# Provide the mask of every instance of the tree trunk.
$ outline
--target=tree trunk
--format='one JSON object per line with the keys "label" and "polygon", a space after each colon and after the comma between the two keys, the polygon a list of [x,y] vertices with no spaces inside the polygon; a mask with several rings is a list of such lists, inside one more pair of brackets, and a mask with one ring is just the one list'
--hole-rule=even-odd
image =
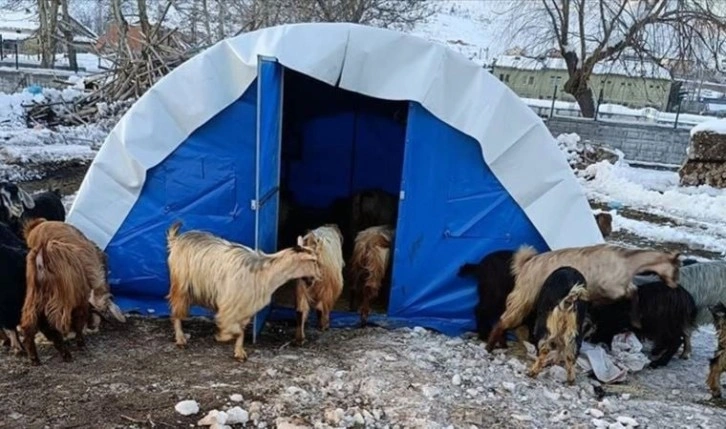
{"label": "tree trunk", "polygon": [[145,38],[147,42],[151,36],[151,26],[148,18],[147,11],[146,0],[137,0],[138,11],[139,15],[140,25]]}
{"label": "tree trunk", "polygon": [[50,59],[50,63],[49,64],[51,68],[55,66],[55,56],[57,49],[57,34],[58,12],[60,4],[60,0],[50,0],[50,7],[48,17],[49,22],[48,23],[48,50],[47,54]]}
{"label": "tree trunk", "polygon": [[76,51],[73,41],[72,21],[68,9],[68,4],[69,0],[62,0],[62,13],[64,25],[63,27],[63,31],[69,63],[70,70],[78,71],[78,67]]}
{"label": "tree trunk", "polygon": [[206,44],[209,45],[212,43],[211,19],[207,0],[202,0],[202,11],[204,22]]}
{"label": "tree trunk", "polygon": [[225,39],[226,35],[225,24],[225,19],[227,14],[222,3],[222,0],[217,0],[217,18],[218,22],[217,31],[217,37],[218,41]]}
{"label": "tree trunk", "polygon": [[589,85],[589,79],[591,75],[591,70],[582,68],[579,63],[577,55],[572,52],[567,52],[564,56],[567,66],[569,78],[565,83],[563,88],[565,92],[572,95],[576,100],[580,109],[581,115],[586,118],[593,118],[595,114],[595,105],[592,91]]}

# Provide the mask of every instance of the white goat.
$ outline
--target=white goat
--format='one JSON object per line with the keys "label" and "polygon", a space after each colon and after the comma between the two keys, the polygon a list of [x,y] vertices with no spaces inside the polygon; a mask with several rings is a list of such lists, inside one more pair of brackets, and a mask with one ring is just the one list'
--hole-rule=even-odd
{"label": "white goat", "polygon": [[235,338],[234,357],[241,361],[246,360],[247,354],[243,347],[245,329],[254,315],[270,303],[272,295],[276,290],[290,280],[306,278],[310,284],[321,277],[316,255],[311,248],[302,246],[302,237],[298,237],[298,245],[272,254],[265,254],[201,231],[189,231],[179,235],[181,223],[177,222],[167,230],[168,262],[170,274],[170,291],[167,297],[170,304],[177,346],[184,347],[187,341],[182,330],[181,320],[186,317],[190,305],[199,305],[216,311],[216,322],[218,329],[215,339],[220,342],[226,342]]}

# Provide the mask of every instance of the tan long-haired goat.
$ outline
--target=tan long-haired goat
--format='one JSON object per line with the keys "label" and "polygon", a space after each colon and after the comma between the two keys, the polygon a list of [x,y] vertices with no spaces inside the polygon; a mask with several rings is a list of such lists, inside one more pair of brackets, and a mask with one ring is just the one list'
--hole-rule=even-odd
{"label": "tan long-haired goat", "polygon": [[321,278],[308,287],[303,280],[297,280],[296,287],[296,302],[297,320],[296,341],[299,345],[305,342],[305,324],[311,307],[315,308],[318,314],[320,329],[324,331],[329,329],[330,313],[335,303],[341,295],[343,288],[343,274],[344,262],[342,252],[342,244],[343,236],[337,225],[328,224],[307,233],[303,238],[303,245],[312,249],[318,258],[321,274]]}
{"label": "tan long-haired goat", "polygon": [[35,336],[39,329],[55,346],[64,361],[68,361],[72,359],[63,337],[74,330],[77,344],[80,349],[85,348],[83,330],[88,320],[90,308],[89,297],[91,293],[90,284],[86,276],[88,261],[83,259],[83,249],[73,244],[37,237],[26,258],[26,294],[23,306],[20,330],[24,337],[23,342],[31,362],[36,365],[40,364],[35,342]]}
{"label": "tan long-haired goat", "polygon": [[546,278],[559,267],[570,266],[582,273],[587,281],[590,301],[596,305],[600,303],[617,300],[623,297],[634,297],[636,289],[632,281],[634,274],[645,271],[652,271],[659,275],[669,287],[676,288],[680,263],[678,253],[670,253],[641,249],[632,249],[606,244],[563,249],[537,254],[536,250],[530,246],[523,246],[515,253],[512,263],[512,272],[515,277],[515,286],[512,292],[508,295],[506,309],[491,332],[487,344],[487,350],[491,351],[497,345],[507,346],[504,342],[504,332],[508,329],[516,328],[531,312]]}
{"label": "tan long-haired goat", "polygon": [[390,254],[395,230],[389,226],[374,226],[359,232],[356,237],[350,263],[349,274],[351,281],[351,309],[357,294],[362,296],[359,312],[361,317],[361,324],[365,326],[369,317],[371,301],[377,297],[389,268],[390,260]]}
{"label": "tan long-haired goat", "polygon": [[107,278],[107,258],[105,254],[96,244],[91,241],[78,229],[72,225],[59,221],[48,221],[42,218],[36,218],[24,224],[24,236],[29,248],[37,247],[42,240],[55,240],[65,243],[72,244],[77,247],[85,263],[86,275],[92,292],[89,298],[92,309],[88,324],[89,330],[96,330],[100,322],[99,314],[110,313],[112,317],[123,324],[126,320],[120,308],[113,302]]}
{"label": "tan long-haired goat", "polygon": [[298,237],[298,245],[272,254],[265,254],[202,231],[188,231],[179,235],[181,222],[177,222],[167,230],[168,264],[170,275],[170,290],[168,295],[177,346],[184,347],[187,342],[182,329],[181,320],[186,318],[190,305],[199,305],[216,311],[215,319],[218,329],[215,339],[220,342],[226,342],[235,338],[234,357],[241,361],[246,360],[247,354],[243,347],[245,329],[254,315],[270,303],[272,295],[277,289],[289,281],[304,278],[310,283],[321,277],[317,258],[312,249],[302,246],[302,237]]}
{"label": "tan long-haired goat", "polygon": [[566,369],[568,384],[573,384],[575,380],[575,365],[582,341],[582,323],[585,316],[585,307],[581,304],[588,300],[588,292],[584,284],[576,284],[569,292],[557,305],[546,318],[546,328],[547,336],[540,342],[538,355],[528,374],[531,377],[536,377],[549,362],[548,357],[551,351],[555,351],[558,359],[564,361]]}

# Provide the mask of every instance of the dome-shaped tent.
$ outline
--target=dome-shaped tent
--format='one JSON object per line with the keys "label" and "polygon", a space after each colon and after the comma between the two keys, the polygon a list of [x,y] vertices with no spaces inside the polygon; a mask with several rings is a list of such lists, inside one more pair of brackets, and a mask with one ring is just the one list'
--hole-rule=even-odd
{"label": "dome-shaped tent", "polygon": [[184,222],[183,230],[202,229],[268,252],[276,248],[279,187],[286,184],[297,200],[318,207],[362,189],[381,188],[400,197],[387,319],[456,333],[473,327],[473,308],[477,300],[474,284],[456,277],[459,266],[497,249],[514,249],[525,242],[543,250],[603,242],[585,196],[546,126],[516,95],[483,68],[443,46],[410,35],[352,24],[297,24],[264,29],[222,41],[178,67],[141,97],[111,132],[86,175],[68,219],[108,253],[112,291],[123,310],[154,310],[156,315],[168,315],[165,231],[177,218]]}

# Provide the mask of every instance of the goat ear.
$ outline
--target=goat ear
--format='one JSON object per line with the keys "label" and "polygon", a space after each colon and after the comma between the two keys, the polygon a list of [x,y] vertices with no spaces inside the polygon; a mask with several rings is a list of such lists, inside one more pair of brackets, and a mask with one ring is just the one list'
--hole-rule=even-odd
{"label": "goat ear", "polygon": [[303,237],[302,236],[298,236],[297,239],[297,243],[296,245],[300,247],[303,247],[304,245]]}
{"label": "goat ear", "polygon": [[34,201],[31,195],[26,192],[22,188],[18,187],[18,195],[22,203],[25,207],[27,209],[33,209],[35,205]]}

